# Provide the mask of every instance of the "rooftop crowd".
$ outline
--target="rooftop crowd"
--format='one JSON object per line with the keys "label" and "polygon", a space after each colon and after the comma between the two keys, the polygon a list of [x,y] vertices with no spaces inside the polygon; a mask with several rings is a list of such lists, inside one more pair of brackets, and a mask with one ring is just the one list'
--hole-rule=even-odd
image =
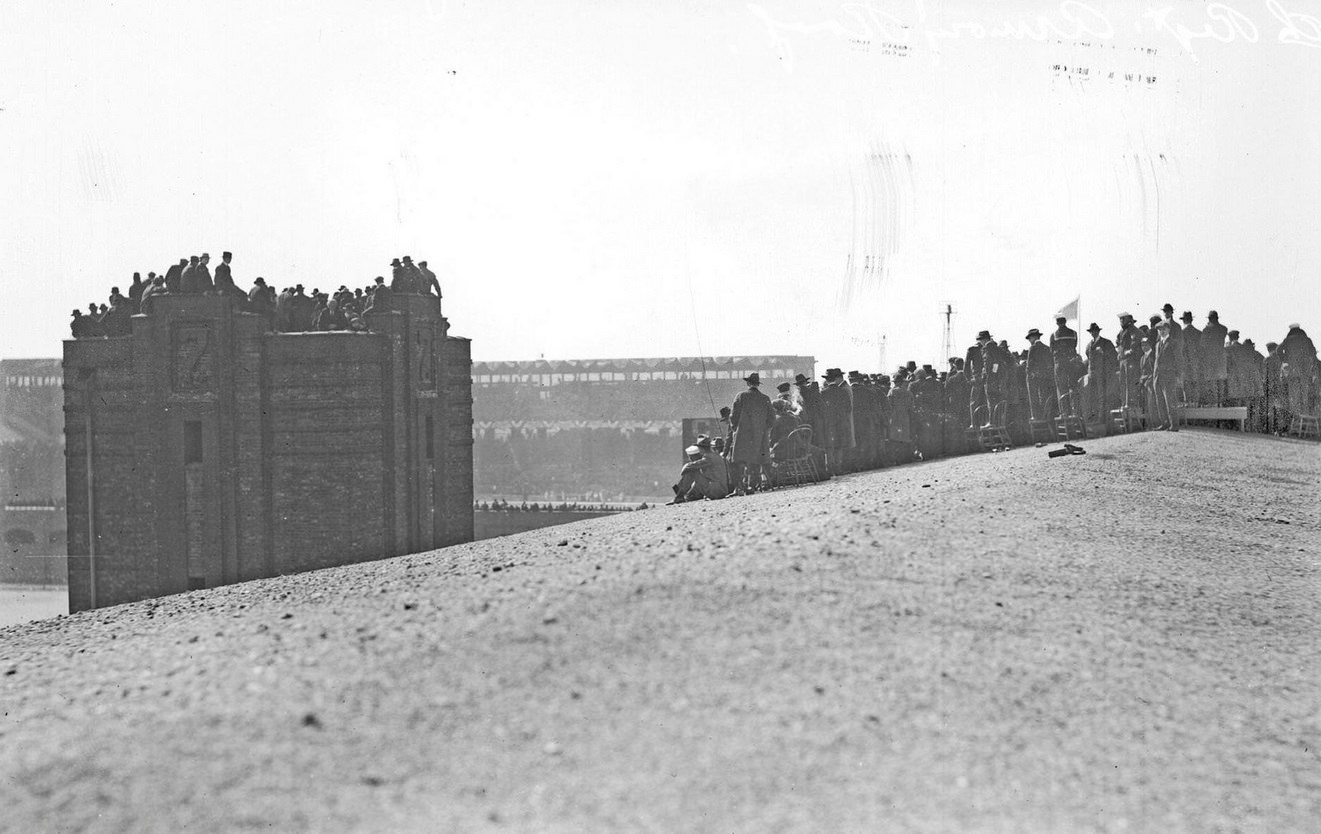
{"label": "rooftop crowd", "polygon": [[1175,320],[1173,306],[1168,304],[1141,326],[1131,314],[1122,313],[1112,341],[1092,322],[1085,345],[1062,315],[1048,337],[1033,327],[1017,350],[984,329],[963,356],[949,357],[945,369],[910,361],[888,374],[829,369],[820,383],[801,374],[778,383],[774,400],[760,391],[762,382],[757,372],[744,379],[749,387],[721,412],[724,437],[698,437],[674,487],[675,503],[774,488],[805,468],[813,479],[982,450],[986,428],[998,428],[1011,445],[1028,445],[1073,423],[1081,433],[1141,430],[1176,431],[1194,407],[1245,410],[1244,429],[1261,432],[1301,434],[1305,420],[1317,416],[1321,367],[1314,343],[1298,324],[1290,324],[1280,342],[1266,342],[1264,356],[1251,340],[1221,323],[1217,311],[1210,311],[1200,329],[1190,311]]}
{"label": "rooftop crowd", "polygon": [[309,296],[301,283],[278,291],[259,275],[246,293],[236,285],[231,269],[232,253],[225,251],[212,276],[209,253],[183,258],[162,273],[150,272],[145,280],[135,271],[126,296],[118,286],[112,287],[106,304],[89,303],[86,313],[79,309],[72,310],[71,332],[74,338],[114,337],[131,335],[131,316],[152,313],[155,300],[163,296],[196,295],[230,297],[240,310],[269,316],[273,329],[281,332],[368,331],[365,314],[389,309],[392,294],[441,295],[438,279],[425,260],[414,263],[409,255],[391,261],[392,277],[388,284],[383,276],[377,276],[372,283],[354,290],[343,284],[331,294],[314,288]]}

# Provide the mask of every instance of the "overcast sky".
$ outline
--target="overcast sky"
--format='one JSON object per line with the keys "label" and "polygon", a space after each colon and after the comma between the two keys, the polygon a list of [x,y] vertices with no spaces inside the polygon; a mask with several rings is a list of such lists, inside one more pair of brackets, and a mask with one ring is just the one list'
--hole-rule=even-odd
{"label": "overcast sky", "polygon": [[886,365],[941,358],[941,304],[952,302],[958,352],[984,327],[1020,348],[1028,327],[1048,328],[1056,309],[1080,295],[1084,328],[1093,319],[1111,333],[1121,310],[1146,318],[1166,301],[1203,317],[1210,308],[1259,344],[1281,338],[1292,320],[1321,333],[1321,31],[1318,0],[1048,3],[990,2],[525,2],[21,2],[0,2],[0,274],[7,302],[0,357],[59,356],[70,311],[190,254],[233,250],[235,279],[331,289],[368,284],[398,254],[428,260],[440,276],[454,333],[472,338],[476,359],[811,353],[826,366],[876,370],[880,335],[887,337]]}

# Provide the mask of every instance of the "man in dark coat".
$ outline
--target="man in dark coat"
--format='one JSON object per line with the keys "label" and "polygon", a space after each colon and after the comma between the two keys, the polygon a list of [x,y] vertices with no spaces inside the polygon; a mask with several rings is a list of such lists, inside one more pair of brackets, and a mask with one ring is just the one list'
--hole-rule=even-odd
{"label": "man in dark coat", "polygon": [[[134,272],[128,295],[131,303],[133,312],[139,312],[142,295],[150,282],[144,282],[141,277],[139,272]],[[149,277],[154,277],[154,273],[151,273]]]}
{"label": "man in dark coat", "polygon": [[985,390],[983,386],[981,339],[967,350],[964,358],[963,371],[969,385],[969,402],[968,429],[975,429],[980,427],[980,421],[976,419],[975,412],[985,403]]}
{"label": "man in dark coat", "polygon": [[151,283],[144,291],[139,303],[139,312],[143,314],[152,314],[155,300],[167,293],[166,285],[164,276],[157,275],[153,278]]}
{"label": "man in dark coat", "polygon": [[1270,433],[1281,431],[1285,424],[1284,414],[1287,408],[1282,375],[1282,359],[1278,349],[1278,343],[1268,341],[1266,345],[1267,353],[1263,366],[1263,395],[1265,414],[1265,430]]}
{"label": "man in dark coat", "polygon": [[1247,405],[1250,387],[1251,359],[1245,355],[1246,350],[1239,340],[1240,334],[1238,330],[1229,330],[1227,333],[1226,354],[1227,384],[1226,395],[1226,404],[1237,407]]}
{"label": "man in dark coat", "polygon": [[225,251],[222,255],[222,261],[216,268],[214,278],[214,289],[220,295],[233,298],[246,297],[237,287],[232,277],[231,267],[232,253]]}
{"label": "man in dark coat", "polygon": [[824,376],[826,383],[821,393],[822,427],[818,434],[821,438],[820,444],[826,448],[828,471],[835,476],[847,472],[847,455],[855,445],[852,391],[845,381],[842,369],[831,368]]}
{"label": "man in dark coat", "polygon": [[964,360],[952,356],[950,360],[950,372],[943,384],[944,402],[944,435],[943,450],[946,455],[962,454],[966,449],[966,417],[970,411],[968,403],[970,387],[964,369]]}
{"label": "man in dark coat", "polygon": [[1141,386],[1143,347],[1144,338],[1141,331],[1136,327],[1134,317],[1128,313],[1121,313],[1119,317],[1121,328],[1116,341],[1116,348],[1118,359],[1122,407],[1126,409],[1138,409],[1144,406]]}
{"label": "man in dark coat", "polygon": [[1311,399],[1311,382],[1317,359],[1315,344],[1297,323],[1289,325],[1289,332],[1279,345],[1282,378],[1290,415],[1314,415]]}
{"label": "man in dark coat", "polygon": [[1008,385],[1008,378],[1013,369],[1012,361],[1007,352],[992,339],[988,331],[980,331],[978,338],[981,348],[982,381],[986,399],[984,403],[986,407],[984,426],[993,422],[995,408],[1003,402],[1007,409]]}
{"label": "man in dark coat", "polygon": [[915,374],[909,385],[909,391],[912,396],[915,423],[914,428],[915,440],[922,459],[929,460],[939,457],[943,450],[942,437],[942,418],[944,394],[943,386],[932,365],[925,364]]}
{"label": "man in dark coat", "polygon": [[165,277],[166,292],[173,294],[182,293],[182,276],[183,270],[189,265],[189,259],[183,257],[179,263],[170,267],[167,271]]}
{"label": "man in dark coat", "polygon": [[1108,433],[1108,414],[1112,404],[1113,394],[1113,381],[1116,375],[1117,353],[1114,344],[1102,335],[1100,326],[1093,321],[1088,330],[1092,337],[1086,349],[1087,359],[1087,370],[1085,388],[1088,406],[1085,416],[1088,421],[1101,423],[1102,436]]}
{"label": "man in dark coat", "polygon": [[1178,431],[1178,419],[1177,382],[1180,358],[1177,344],[1170,338],[1170,328],[1167,321],[1162,320],[1157,323],[1158,338],[1154,350],[1152,379],[1158,424],[1156,430]]}
{"label": "man in dark coat", "polygon": [[75,308],[72,312],[72,320],[70,324],[72,337],[76,339],[81,338],[88,338],[94,336],[99,335],[97,324],[90,316],[84,316],[81,310]]}
{"label": "man in dark coat", "polygon": [[193,294],[201,292],[197,274],[199,262],[198,256],[190,256],[187,265],[183,267],[180,282],[180,291],[185,294]]}
{"label": "man in dark coat", "polygon": [[774,413],[769,398],[759,390],[760,380],[758,371],[743,379],[749,387],[735,398],[731,408],[730,421],[733,436],[730,461],[733,465],[732,475],[738,491],[744,492],[761,488],[765,465],[769,465],[769,432],[774,420]]}
{"label": "man in dark coat", "polygon": [[1031,420],[1048,420],[1052,418],[1057,395],[1054,374],[1054,362],[1052,352],[1041,340],[1042,335],[1038,328],[1033,328],[1025,335],[1029,342],[1026,361],[1026,382]]}
{"label": "man in dark coat", "polygon": [[[821,420],[821,398],[819,386],[801,373],[795,375],[794,384],[797,389],[801,403],[801,411],[799,415],[802,422],[813,427],[814,434],[819,434],[819,427]],[[820,444],[819,437],[813,441]]]}
{"label": "man in dark coat", "polygon": [[1050,336],[1050,347],[1053,359],[1057,398],[1060,416],[1072,416],[1076,415],[1078,389],[1077,384],[1080,359],[1077,348],[1078,334],[1067,326],[1067,317],[1056,316],[1057,329]]}
{"label": "man in dark coat", "polygon": [[1183,401],[1190,404],[1200,403],[1201,391],[1201,375],[1202,371],[1200,350],[1202,331],[1193,325],[1194,318],[1191,311],[1184,311],[1180,318],[1182,323],[1181,344],[1183,355]]}
{"label": "man in dark coat", "polygon": [[197,293],[211,293],[214,289],[214,285],[209,268],[209,254],[203,253],[200,257],[194,273],[194,279],[198,287]]}
{"label": "man in dark coat", "polygon": [[851,453],[846,453],[849,471],[862,471],[873,467],[879,444],[877,435],[876,404],[873,390],[868,387],[865,376],[856,370],[848,373],[848,383],[852,398],[852,411],[854,434],[854,447]]}
{"label": "man in dark coat", "polygon": [[399,258],[394,258],[391,263],[392,271],[392,279],[390,285],[390,289],[395,293],[413,293],[412,278],[408,270],[404,267]]}
{"label": "man in dark coat", "polygon": [[1213,310],[1207,314],[1208,322],[1202,332],[1199,342],[1200,367],[1203,386],[1202,404],[1209,406],[1222,406],[1227,396],[1227,359],[1224,345],[1227,338],[1227,328],[1219,322],[1218,313]]}

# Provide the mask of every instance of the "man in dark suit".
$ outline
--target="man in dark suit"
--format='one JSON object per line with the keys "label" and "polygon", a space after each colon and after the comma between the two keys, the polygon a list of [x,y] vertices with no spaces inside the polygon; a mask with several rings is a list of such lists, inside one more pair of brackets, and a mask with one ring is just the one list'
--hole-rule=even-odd
{"label": "man in dark suit", "polygon": [[842,369],[832,367],[824,376],[826,383],[821,393],[822,429],[819,434],[827,455],[827,465],[831,474],[838,475],[847,472],[847,456],[855,444],[852,391],[845,381]]}
{"label": "man in dark suit", "polygon": [[1087,415],[1090,420],[1101,423],[1103,436],[1108,433],[1108,422],[1107,415],[1112,404],[1113,388],[1113,381],[1116,375],[1117,353],[1113,343],[1102,335],[1100,326],[1094,322],[1087,328],[1092,337],[1086,349],[1087,359],[1086,391],[1088,404]]}
{"label": "man in dark suit", "polygon": [[1025,335],[1030,344],[1027,352],[1026,365],[1026,382],[1031,420],[1050,420],[1054,412],[1053,404],[1057,397],[1054,373],[1054,362],[1052,352],[1041,340],[1042,334],[1039,329],[1033,328]]}
{"label": "man in dark suit", "polygon": [[1227,337],[1227,328],[1219,322],[1218,313],[1213,310],[1207,314],[1208,322],[1202,332],[1200,339],[1201,378],[1204,386],[1202,405],[1222,406],[1227,396],[1227,382],[1228,374],[1225,344]]}
{"label": "man in dark suit", "polygon": [[1200,351],[1202,331],[1195,327],[1193,313],[1185,310],[1180,318],[1182,323],[1181,344],[1183,355],[1183,401],[1190,404],[1199,403],[1201,394],[1201,375],[1202,371]]}
{"label": "man in dark suit", "polygon": [[1067,316],[1056,316],[1057,327],[1050,337],[1050,347],[1052,354],[1060,416],[1074,416],[1076,412],[1078,369],[1080,362],[1077,346],[1078,340],[1077,333],[1067,326]]}
{"label": "man in dark suit", "polygon": [[749,387],[735,398],[731,408],[730,423],[733,433],[730,461],[733,465],[733,478],[739,493],[762,488],[763,467],[769,464],[769,432],[774,420],[774,413],[769,398],[759,390],[760,380],[758,371],[743,379]]}

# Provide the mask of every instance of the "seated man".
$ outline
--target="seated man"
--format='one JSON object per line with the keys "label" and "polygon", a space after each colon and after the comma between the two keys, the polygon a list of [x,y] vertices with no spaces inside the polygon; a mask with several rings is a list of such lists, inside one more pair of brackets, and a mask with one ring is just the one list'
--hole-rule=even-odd
{"label": "seated man", "polygon": [[697,442],[685,450],[689,460],[682,468],[679,483],[673,486],[676,498],[669,504],[675,504],[704,498],[717,499],[726,497],[730,490],[727,464],[723,458],[713,450],[710,438],[704,436],[698,438]]}

